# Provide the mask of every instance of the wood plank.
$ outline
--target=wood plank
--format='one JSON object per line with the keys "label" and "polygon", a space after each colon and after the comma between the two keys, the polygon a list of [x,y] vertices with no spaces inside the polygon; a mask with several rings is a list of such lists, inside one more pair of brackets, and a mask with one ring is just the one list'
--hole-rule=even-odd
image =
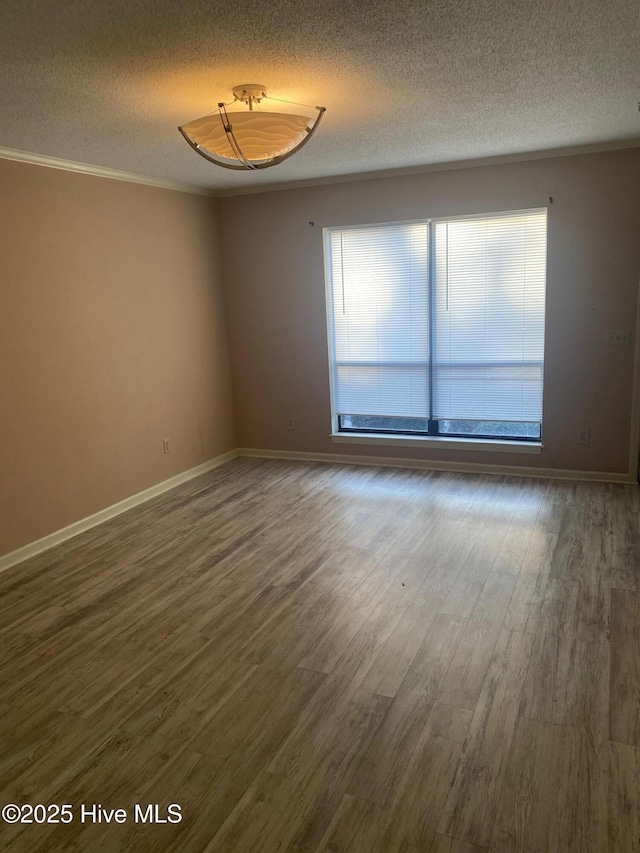
{"label": "wood plank", "polygon": [[[217,832],[237,805],[262,768],[266,766],[324,679],[322,674],[295,668],[285,680],[279,672],[256,669],[252,678],[245,683],[217,713],[207,715],[194,732],[190,731],[185,743],[189,750],[207,755],[220,764],[221,770],[207,796],[206,808],[194,816],[186,837],[194,849],[201,850]],[[166,737],[164,726],[157,733]]]}
{"label": "wood plank", "polygon": [[439,829],[439,833],[482,846],[489,846],[513,735],[517,719],[521,690],[531,653],[532,639],[531,635],[503,630],[500,634],[474,714],[450,794],[445,807]]}
{"label": "wood plank", "polygon": [[459,573],[441,607],[441,612],[464,617],[471,616],[494,564],[506,532],[506,527],[487,524],[482,530],[463,564]]}
{"label": "wood plank", "polygon": [[475,518],[470,512],[468,518],[448,520],[437,526],[428,541],[428,567],[413,601],[418,604],[428,604],[437,598],[444,602],[457,578],[462,566],[473,549],[483,527],[483,522]]}
{"label": "wood plank", "polygon": [[575,584],[561,581],[550,581],[531,658],[531,663],[522,692],[521,714],[531,719],[583,727],[596,738],[607,728],[609,708],[609,643],[593,643],[582,640],[576,629],[577,588]]}
{"label": "wood plank", "polygon": [[389,811],[378,803],[360,799],[347,793],[343,798],[317,849],[317,853],[373,853],[380,850],[385,838],[385,832],[389,819]]}
{"label": "wood plank", "polygon": [[436,609],[418,605],[410,605],[405,612],[382,650],[373,663],[362,683],[361,689],[391,697],[395,696],[412,662],[416,656],[436,616]]}
{"label": "wood plank", "polygon": [[640,593],[614,589],[611,594],[611,675],[609,712],[610,716],[610,738],[614,741],[640,747]]}
{"label": "wood plank", "polygon": [[535,634],[546,595],[553,556],[556,546],[557,534],[549,534],[542,531],[534,531],[529,541],[529,545],[505,615],[504,626],[509,630],[517,630]]}
{"label": "wood plank", "polygon": [[513,594],[517,578],[513,575],[500,572],[492,571],[488,575],[484,585],[472,611],[470,618],[477,621],[489,621],[499,625],[502,624]]}
{"label": "wood plank", "polygon": [[448,837],[439,834],[435,836],[434,842],[429,853],[486,853],[488,848],[482,847]]}
{"label": "wood plank", "polygon": [[190,743],[191,749],[221,760],[225,760],[258,744],[268,742],[277,745],[319,688],[324,680],[324,674],[295,668],[284,678],[280,672],[257,667],[240,685],[217,710],[213,708],[208,711],[206,724],[201,726]]}
{"label": "wood plank", "polygon": [[359,686],[363,677],[379,654],[405,612],[402,608],[379,605],[370,610],[368,601],[366,601],[367,616],[351,639],[346,639],[341,630],[337,635],[329,631],[305,657],[300,660],[298,666],[326,673],[338,673],[341,678],[347,680],[352,679],[353,683]]}
{"label": "wood plank", "polygon": [[444,614],[439,614],[434,621],[402,683],[354,778],[348,793],[384,804],[391,800],[402,780],[414,749],[428,719],[451,660],[464,629],[464,620]]}
{"label": "wood plank", "polygon": [[325,679],[315,695],[314,700],[302,712],[270,762],[268,769],[273,775],[297,777],[307,766],[306,755],[311,745],[318,739],[330,737],[331,728],[348,713],[349,706],[372,662],[378,654],[403,612],[401,609],[378,605],[349,645],[337,659],[332,674]]}
{"label": "wood plank", "polygon": [[640,561],[637,557],[640,553],[640,502],[636,486],[624,486],[615,484],[610,487],[610,507],[612,530],[611,583],[614,588],[640,591]]}
{"label": "wood plank", "polygon": [[365,853],[383,853],[410,850],[431,850],[435,840],[437,825],[471,717],[469,712],[451,708],[436,703],[433,707],[425,727],[419,738],[399,788],[386,806],[350,795],[345,796],[338,807],[319,847],[319,851],[361,851]]}
{"label": "wood plank", "polygon": [[[335,666],[337,661],[344,650],[353,640],[374,613],[375,607],[368,599],[362,600],[346,598],[343,605],[332,619],[322,620],[318,633],[309,630],[313,620],[309,618],[303,628],[304,639],[291,649],[285,662],[290,661],[301,667],[329,673]],[[291,646],[289,639],[285,637],[284,642]],[[267,658],[265,664],[270,665],[271,658]],[[385,615],[389,615],[389,609]]]}
{"label": "wood plank", "polygon": [[637,805],[640,801],[640,749],[619,743],[610,743],[609,752],[609,772],[610,776],[608,806],[608,853],[627,853],[640,847],[640,810]]}
{"label": "wood plank", "polygon": [[567,853],[599,853],[607,849],[608,750],[606,740],[593,741],[584,729],[519,718],[490,847],[492,853],[536,853],[541,850],[561,850]]}
{"label": "wood plank", "polygon": [[286,778],[279,778],[267,773],[261,773],[249,788],[205,850],[218,851],[275,850],[279,848],[316,850],[342,798],[365,749],[379,724],[390,701],[388,698],[360,691],[354,695],[343,717],[325,730],[327,737],[319,737],[304,750],[305,759],[295,773]]}
{"label": "wood plank", "polygon": [[500,622],[495,622],[472,619],[468,621],[456,650],[452,658],[445,678],[438,694],[438,700],[445,704],[473,710],[476,706],[501,628]]}

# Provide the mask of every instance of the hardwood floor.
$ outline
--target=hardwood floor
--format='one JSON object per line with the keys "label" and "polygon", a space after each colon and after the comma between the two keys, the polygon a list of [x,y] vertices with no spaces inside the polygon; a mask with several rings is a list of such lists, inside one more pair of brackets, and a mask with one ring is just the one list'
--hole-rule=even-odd
{"label": "hardwood floor", "polygon": [[[0,824],[2,851],[155,851],[373,853],[632,853],[640,851],[640,502],[637,487],[243,459],[234,461],[0,575],[0,804],[73,804],[74,820],[68,824]],[[169,803],[181,804],[183,822],[151,825],[134,822],[134,804],[158,804],[162,818]],[[126,823],[81,822],[81,805],[126,810]]]}

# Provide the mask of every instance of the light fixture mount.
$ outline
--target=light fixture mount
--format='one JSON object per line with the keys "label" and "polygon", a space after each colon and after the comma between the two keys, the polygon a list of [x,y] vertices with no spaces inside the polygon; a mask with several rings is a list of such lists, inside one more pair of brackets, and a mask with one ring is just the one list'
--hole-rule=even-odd
{"label": "light fixture mount", "polygon": [[315,131],[325,111],[325,107],[313,107],[268,97],[265,86],[253,83],[239,85],[233,88],[233,101],[227,103],[219,102],[217,112],[192,121],[178,129],[191,147],[204,158],[217,165],[234,170],[258,170],[274,166],[290,157],[306,144]]}
{"label": "light fixture mount", "polygon": [[268,97],[264,86],[257,84],[243,84],[233,88],[232,92],[235,100],[248,103],[251,109],[252,102],[260,102],[263,97]]}

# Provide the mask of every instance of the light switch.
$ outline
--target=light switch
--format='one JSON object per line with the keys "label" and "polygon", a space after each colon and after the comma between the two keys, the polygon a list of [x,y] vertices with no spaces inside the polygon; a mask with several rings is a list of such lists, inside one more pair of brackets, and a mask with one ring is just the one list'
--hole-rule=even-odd
{"label": "light switch", "polygon": [[606,342],[607,346],[630,346],[630,334],[629,330],[607,330],[606,335]]}

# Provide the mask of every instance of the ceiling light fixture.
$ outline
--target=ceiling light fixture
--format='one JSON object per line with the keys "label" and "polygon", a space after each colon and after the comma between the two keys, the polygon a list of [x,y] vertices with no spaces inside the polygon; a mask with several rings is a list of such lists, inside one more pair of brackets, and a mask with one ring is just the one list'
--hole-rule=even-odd
{"label": "ceiling light fixture", "polygon": [[[228,103],[220,102],[216,113],[196,119],[178,129],[191,147],[207,160],[225,168],[236,170],[259,170],[279,164],[301,149],[309,140],[316,130],[325,111],[326,107],[311,107],[268,97],[264,86],[256,84],[244,84],[233,88],[234,101]],[[262,105],[265,100],[274,103],[274,109],[265,110]],[[301,107],[309,111],[316,111],[315,115],[307,115],[300,111]]]}

